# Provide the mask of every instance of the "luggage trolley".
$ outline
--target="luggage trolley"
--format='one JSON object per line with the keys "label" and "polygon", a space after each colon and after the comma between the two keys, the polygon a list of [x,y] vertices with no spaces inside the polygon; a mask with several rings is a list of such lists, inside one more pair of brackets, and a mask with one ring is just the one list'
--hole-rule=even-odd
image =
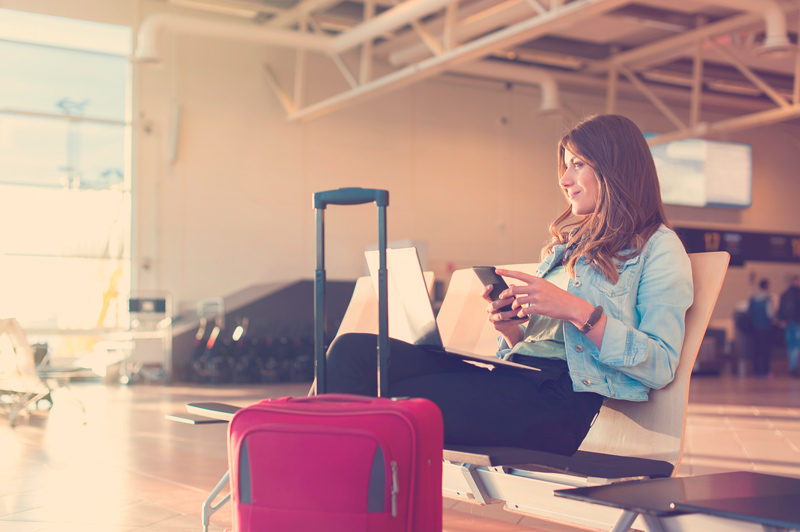
{"label": "luggage trolley", "polygon": [[159,380],[166,384],[172,380],[172,306],[171,297],[166,294],[145,294],[129,298],[130,333],[133,344],[133,349],[120,366],[120,383],[131,384],[143,378],[149,380]]}

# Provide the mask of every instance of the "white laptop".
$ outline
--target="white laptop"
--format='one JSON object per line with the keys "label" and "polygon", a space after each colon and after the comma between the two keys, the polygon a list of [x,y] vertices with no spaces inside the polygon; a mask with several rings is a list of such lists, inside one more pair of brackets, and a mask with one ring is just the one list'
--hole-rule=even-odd
{"label": "white laptop", "polygon": [[[537,369],[494,357],[489,357],[450,348],[445,350],[432,307],[429,294],[416,248],[387,249],[387,268],[389,336],[412,344],[433,348],[482,364],[508,365],[533,370]],[[375,250],[364,252],[375,292],[378,293],[379,263],[379,252]]]}

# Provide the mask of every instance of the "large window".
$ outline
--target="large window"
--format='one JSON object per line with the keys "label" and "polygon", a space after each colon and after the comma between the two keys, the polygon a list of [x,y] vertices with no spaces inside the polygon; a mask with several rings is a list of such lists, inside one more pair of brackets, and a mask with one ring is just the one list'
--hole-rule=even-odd
{"label": "large window", "polygon": [[130,28],[0,9],[0,198],[0,317],[16,317],[26,328],[79,329],[127,326],[127,300],[130,289],[131,203],[130,150]]}

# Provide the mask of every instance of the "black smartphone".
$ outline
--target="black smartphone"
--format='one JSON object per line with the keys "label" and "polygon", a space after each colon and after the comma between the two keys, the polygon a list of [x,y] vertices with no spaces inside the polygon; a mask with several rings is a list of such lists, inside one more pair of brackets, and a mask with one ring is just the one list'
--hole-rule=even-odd
{"label": "black smartphone", "polygon": [[[508,286],[501,276],[496,273],[495,267],[489,266],[473,266],[473,270],[476,274],[484,286],[492,285],[493,287],[489,297],[494,301],[500,299],[500,295]],[[499,309],[501,312],[513,310],[511,304],[509,304]],[[509,319],[520,320],[526,320],[529,318],[517,316]]]}

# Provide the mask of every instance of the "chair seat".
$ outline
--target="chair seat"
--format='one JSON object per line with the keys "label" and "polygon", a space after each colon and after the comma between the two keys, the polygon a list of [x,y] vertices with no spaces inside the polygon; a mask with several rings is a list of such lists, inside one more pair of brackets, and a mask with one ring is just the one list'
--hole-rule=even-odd
{"label": "chair seat", "polygon": [[230,421],[236,412],[241,409],[241,407],[224,403],[212,402],[199,402],[195,403],[188,403],[186,406],[188,413],[217,420]]}
{"label": "chair seat", "polygon": [[674,469],[674,465],[665,461],[637,457],[619,456],[578,450],[572,457],[521,448],[448,445],[444,451],[444,459],[453,462],[457,462],[480,466],[508,466],[523,470],[555,472],[597,478],[614,479],[644,477],[651,478],[670,477]]}
{"label": "chair seat", "polygon": [[190,414],[169,414],[165,415],[166,419],[192,425],[213,424],[221,424],[229,422],[221,419],[216,419],[204,416]]}

